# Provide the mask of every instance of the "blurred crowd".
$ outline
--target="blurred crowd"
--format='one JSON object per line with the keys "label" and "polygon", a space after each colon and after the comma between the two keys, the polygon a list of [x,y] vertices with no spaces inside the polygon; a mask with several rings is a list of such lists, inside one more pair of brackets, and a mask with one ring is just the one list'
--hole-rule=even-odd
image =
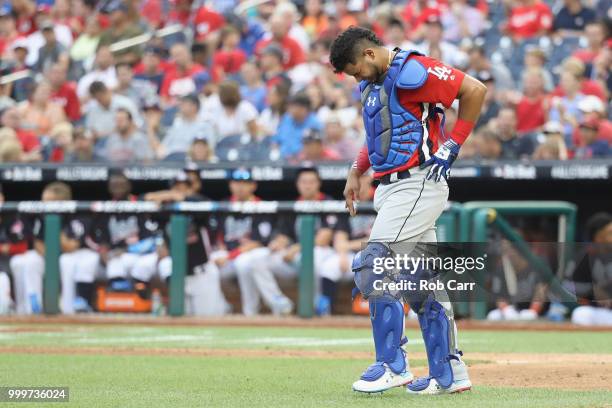
{"label": "blurred crowd", "polygon": [[[352,160],[364,141],[359,96],[355,79],[333,73],[328,64],[329,47],[334,38],[351,24],[372,28],[388,46],[418,50],[463,70],[485,83],[489,90],[482,117],[461,152],[461,159],[584,159],[611,156],[612,126],[610,120],[611,0],[505,0],[420,0],[398,1],[337,0],[259,1],[221,0],[0,0],[0,162],[111,163],[170,161],[278,161],[294,163],[305,161]],[[451,130],[456,117],[455,107],[446,111],[446,126]]]}

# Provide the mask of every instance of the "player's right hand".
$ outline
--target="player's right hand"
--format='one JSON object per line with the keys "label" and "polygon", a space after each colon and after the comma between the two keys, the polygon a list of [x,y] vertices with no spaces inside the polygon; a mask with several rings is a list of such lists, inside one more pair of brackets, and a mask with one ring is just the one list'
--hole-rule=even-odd
{"label": "player's right hand", "polygon": [[360,176],[356,169],[351,169],[348,176],[343,195],[344,195],[346,206],[351,216],[354,216],[356,213],[354,202],[355,199],[358,195],[360,188]]}

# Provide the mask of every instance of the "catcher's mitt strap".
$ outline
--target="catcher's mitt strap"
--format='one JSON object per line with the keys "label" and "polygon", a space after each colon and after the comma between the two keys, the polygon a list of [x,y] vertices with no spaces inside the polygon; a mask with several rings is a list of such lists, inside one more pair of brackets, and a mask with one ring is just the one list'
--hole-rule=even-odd
{"label": "catcher's mitt strap", "polygon": [[396,81],[396,86],[401,89],[417,89],[423,86],[427,79],[428,73],[426,68],[418,61],[414,59],[409,59],[404,65]]}

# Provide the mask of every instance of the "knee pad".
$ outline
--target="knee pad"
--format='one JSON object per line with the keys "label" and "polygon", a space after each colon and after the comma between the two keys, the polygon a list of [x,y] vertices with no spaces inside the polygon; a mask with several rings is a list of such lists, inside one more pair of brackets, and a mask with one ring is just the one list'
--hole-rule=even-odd
{"label": "knee pad", "polygon": [[399,373],[405,370],[406,364],[403,351],[400,347],[408,341],[404,336],[404,311],[401,302],[394,299],[382,298],[377,298],[369,300],[370,316],[373,332],[376,354],[376,361],[387,363],[394,373]]}
{"label": "knee pad", "polygon": [[423,303],[415,302],[414,306],[417,313],[426,349],[429,366],[429,373],[430,377],[435,378],[440,385],[445,388],[449,387],[453,381],[453,375],[450,360],[454,359],[458,360],[457,353],[462,354],[456,350],[451,350],[451,332],[454,328],[442,304],[435,300],[433,296],[429,296]]}
{"label": "knee pad", "polygon": [[393,256],[393,252],[386,244],[379,242],[368,242],[365,248],[355,254],[352,264],[352,270],[354,274],[354,280],[357,287],[366,300],[374,291],[374,281],[381,279],[381,275],[376,273],[375,272],[375,260],[379,258],[382,259]]}

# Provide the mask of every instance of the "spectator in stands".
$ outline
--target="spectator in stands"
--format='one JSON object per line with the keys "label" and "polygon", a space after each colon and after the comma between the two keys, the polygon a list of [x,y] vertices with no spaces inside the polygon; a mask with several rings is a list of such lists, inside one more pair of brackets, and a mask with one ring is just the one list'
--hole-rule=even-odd
{"label": "spectator in stands", "polygon": [[[4,68],[6,69],[5,73],[16,73],[25,71],[31,68],[31,64],[26,61],[29,54],[27,42],[24,38],[18,38],[11,44],[12,58]],[[10,96],[17,102],[25,101],[29,96],[34,85],[34,80],[30,77],[26,77],[21,79],[20,79],[9,85],[7,89],[10,93]]]}
{"label": "spectator in stands", "polygon": [[[599,130],[598,135],[598,140],[607,140],[608,142],[612,142],[612,123],[606,117],[606,111],[604,103],[598,98],[592,95],[587,95],[578,104],[578,108],[582,114],[583,119],[586,121],[591,121],[597,124]],[[579,139],[579,137],[574,137],[575,142],[578,146],[582,144]]]}
{"label": "spectator in stands", "polygon": [[485,27],[485,19],[481,11],[472,6],[468,0],[449,0],[448,7],[444,9],[440,17],[444,30],[444,39],[453,43],[457,43],[465,38],[475,38],[482,32]]}
{"label": "spectator in stands", "polygon": [[11,10],[3,6],[0,10],[0,58],[7,59],[12,59],[12,44],[19,36],[16,26],[15,16]]}
{"label": "spectator in stands", "polygon": [[281,47],[283,55],[283,67],[286,71],[305,61],[305,56],[304,51],[299,43],[288,34],[294,21],[288,21],[280,14],[275,14],[270,18],[269,23],[271,38],[263,39],[258,42],[256,46],[256,52],[258,53],[262,51],[271,44],[275,44]]}
{"label": "spectator in stands", "polygon": [[117,85],[117,79],[113,55],[108,46],[99,46],[96,52],[95,64],[95,68],[87,73],[78,81],[77,88],[77,94],[83,103],[89,99],[90,86],[95,82],[101,82],[109,89],[114,89]]}
{"label": "spectator in stands", "polygon": [[217,158],[215,157],[206,137],[202,136],[197,136],[199,137],[194,138],[188,153],[188,160],[195,162],[201,162],[208,163],[217,161]]}
{"label": "spectator in stands", "polygon": [[64,121],[66,116],[62,107],[51,99],[52,88],[50,83],[46,81],[42,81],[37,84],[28,101],[18,107],[22,127],[30,130],[37,136],[47,135],[54,124]]}
{"label": "spectator in stands", "polygon": [[[528,46],[526,49],[523,65],[523,70],[525,71],[535,69],[540,71],[543,81],[543,91],[548,92],[552,91],[554,87],[554,82],[550,71],[546,67],[547,57],[545,52],[541,48],[534,46]],[[524,84],[522,84],[523,88]]]}
{"label": "spectator in stands", "polygon": [[[50,14],[51,8],[45,4],[40,4],[35,15],[35,19],[36,31],[27,37],[29,51],[27,61],[29,65],[35,66],[46,43],[50,43],[51,48],[60,47],[62,50],[61,63],[68,64],[67,51],[71,46],[73,41],[72,33],[69,27],[63,24],[52,21]],[[44,65],[40,70],[44,70]]]}
{"label": "spectator in stands", "polygon": [[310,37],[311,39],[318,38],[326,29],[328,25],[328,17],[323,8],[321,0],[306,0],[304,4],[304,13],[302,19],[301,24]]}
{"label": "spectator in stands", "polygon": [[53,127],[46,138],[48,140],[44,144],[44,160],[47,162],[52,162],[59,163],[64,162],[65,158],[71,154],[73,147],[73,126],[68,122],[61,122],[53,126]]}
{"label": "spectator in stands", "polygon": [[492,126],[491,130],[496,133],[502,145],[501,158],[515,160],[530,156],[534,150],[534,142],[532,138],[528,136],[520,136],[517,132],[517,118],[514,109],[510,108],[503,108],[499,113]]}
{"label": "spectator in stands", "polygon": [[582,254],[582,259],[576,258],[579,260],[570,271],[571,280],[570,284],[574,287],[580,306],[573,310],[571,320],[574,324],[594,326],[612,326],[612,293],[610,289],[610,282],[612,281],[610,259],[610,247],[612,243],[612,217],[609,213],[601,212],[593,215],[587,220],[586,231],[589,244]]}
{"label": "spectator in stands", "polygon": [[247,57],[245,52],[239,48],[240,36],[240,32],[234,27],[230,25],[223,28],[220,32],[220,48],[214,52],[212,60],[213,78],[218,81],[225,80],[227,75],[233,78],[237,75],[243,65],[246,61]]}
{"label": "spectator in stands", "polygon": [[37,61],[32,68],[38,72],[42,72],[54,64],[59,64],[67,68],[69,64],[69,59],[67,49],[57,41],[54,30],[54,24],[50,21],[46,21],[41,28],[41,31],[44,38],[44,44],[39,48]]}
{"label": "spectator in stands", "polygon": [[127,63],[120,63],[116,65],[116,69],[118,84],[114,92],[116,94],[122,95],[130,99],[137,108],[142,111],[145,106],[159,105],[159,98],[155,87],[151,82],[141,79],[135,79],[133,69],[131,65]]}
{"label": "spectator in stands", "polygon": [[103,160],[95,151],[94,147],[95,141],[91,132],[81,127],[82,128],[76,128],[73,133],[73,147],[70,153],[65,156],[64,161],[66,163],[88,163],[99,162]]}
{"label": "spectator in stands", "polygon": [[122,95],[115,94],[102,82],[96,81],[91,84],[89,92],[93,100],[90,102],[85,115],[85,126],[93,135],[99,148],[103,147],[103,143],[108,136],[115,131],[116,112],[120,109],[127,110],[130,114],[133,122],[137,128],[142,127],[143,121],[137,108],[130,99]]}
{"label": "spectator in stands", "polygon": [[568,160],[569,155],[563,132],[563,127],[560,122],[549,121],[542,127],[542,135],[537,139],[540,143],[533,155],[533,158],[537,160]]}
{"label": "spectator in stands", "polygon": [[265,86],[262,80],[262,75],[257,65],[253,62],[247,62],[242,65],[240,72],[240,77],[241,81],[240,92],[244,100],[250,102],[257,110],[260,114],[266,107],[266,96],[268,91]]}
{"label": "spectator in stands", "polygon": [[200,108],[200,103],[199,99],[195,94],[180,97],[178,113],[171,126],[167,131],[165,136],[161,142],[153,135],[149,134],[149,140],[158,158],[164,158],[167,160],[175,159],[180,161],[184,161],[185,155],[196,137],[201,136],[214,139],[214,129],[211,124],[203,120],[197,115]]}
{"label": "spectator in stands", "polygon": [[603,22],[599,21],[589,21],[584,28],[584,35],[587,40],[587,47],[583,49],[580,49],[574,52],[573,56],[579,59],[586,64],[592,63],[595,59],[606,47],[607,29]]}
{"label": "spectator in stands", "polygon": [[267,95],[267,106],[258,118],[259,133],[265,137],[272,136],[277,133],[279,124],[281,119],[286,112],[288,106],[290,86],[285,82],[280,82],[269,88]]}
{"label": "spectator in stands", "polygon": [[65,67],[60,64],[54,64],[47,69],[45,73],[47,79],[52,87],[51,100],[56,104],[62,107],[67,118],[71,121],[75,122],[81,119],[81,108],[79,99],[76,93],[76,84],[67,80],[67,71]]}
{"label": "spectator in stands", "polygon": [[278,16],[284,21],[291,22],[290,28],[288,32],[288,36],[296,40],[296,41],[304,51],[308,50],[311,44],[311,40],[305,29],[300,23],[300,16],[296,5],[292,2],[280,2],[276,4],[272,18]]}
{"label": "spectator in stands", "polygon": [[468,58],[466,54],[453,44],[443,39],[443,28],[441,20],[438,16],[432,15],[426,22],[426,29],[423,41],[416,45],[415,49],[431,57],[444,62],[456,68],[464,69],[468,63]]}
{"label": "spectator in stands", "polygon": [[16,0],[18,1],[11,1],[13,14],[15,12],[17,23],[17,29],[22,36],[26,36],[31,34],[35,32],[37,28],[36,27],[35,22],[36,4],[32,1]]}
{"label": "spectator in stands", "polygon": [[98,47],[102,30],[101,29],[99,20],[97,16],[93,15],[87,17],[84,31],[78,36],[70,49],[70,56],[73,61],[84,63],[95,55]]}
{"label": "spectator in stands", "polygon": [[303,135],[302,144],[303,142],[303,149],[297,157],[297,162],[312,162],[331,161],[340,160],[341,158],[336,152],[325,145],[321,131],[312,129],[306,129]]}
{"label": "spectator in stands", "polygon": [[386,30],[384,40],[385,44],[391,48],[398,47],[402,49],[410,49],[414,48],[414,44],[407,39],[407,32],[402,21],[393,17],[389,22]]}
{"label": "spectator in stands", "polygon": [[146,162],[152,160],[154,156],[153,151],[145,134],[138,130],[133,121],[132,115],[128,109],[118,108],[115,114],[115,132],[108,136],[105,144],[103,156],[106,161],[125,164],[133,161],[140,162]]}
{"label": "spectator in stands", "polygon": [[576,150],[574,157],[578,159],[602,158],[610,156],[610,142],[607,140],[602,140],[598,138],[599,124],[599,120],[595,118],[591,118],[589,119],[583,119],[579,125],[579,137],[581,144]]}
{"label": "spectator in stands", "polygon": [[469,60],[466,72],[472,76],[477,77],[480,71],[487,71],[491,73],[494,79],[496,89],[500,91],[512,90],[516,88],[512,75],[507,67],[502,64],[494,64],[489,60],[483,47],[475,46],[469,49]]}
{"label": "spectator in stands", "polygon": [[42,158],[40,154],[40,141],[33,131],[22,127],[22,121],[20,113],[17,107],[6,108],[2,115],[1,120],[2,126],[12,129],[15,132],[17,139],[21,145],[22,150],[25,154],[23,158],[24,161],[40,161]]}
{"label": "spectator in stands", "polygon": [[8,127],[2,127],[0,130],[0,163],[17,163],[25,161],[23,148],[17,137],[17,135],[13,129]]}
{"label": "spectator in stands", "polygon": [[594,10],[583,5],[583,0],[563,0],[563,6],[555,15],[553,23],[553,31],[558,35],[562,37],[574,36],[578,36],[582,35],[586,25],[594,21],[596,17]]}
{"label": "spectator in stands", "polygon": [[[603,85],[596,81],[589,79],[585,76],[586,68],[585,64],[577,58],[573,57],[570,57],[563,61],[561,68],[562,68],[562,77],[564,72],[569,73],[575,77],[578,82],[579,92],[584,95],[594,95],[602,100],[606,100],[606,92]],[[561,97],[566,95],[563,85],[563,81],[560,80],[559,84],[552,94],[552,95]]]}
{"label": "spectator in stands", "polygon": [[551,28],[553,16],[549,6],[543,0],[516,0],[512,1],[507,14],[508,20],[502,30],[510,35],[515,41],[521,41],[547,35]]}
{"label": "spectator in stands", "polygon": [[[249,102],[242,99],[238,83],[234,81],[229,80],[221,83],[218,90],[218,96],[214,96],[209,102],[206,107],[201,113],[202,119],[212,124],[217,142],[228,136],[249,135],[254,139],[257,135],[257,109]],[[211,135],[209,139],[214,140]]]}
{"label": "spectator in stands", "polygon": [[560,85],[564,95],[563,97],[553,97],[551,100],[551,108],[549,114],[549,119],[563,123],[564,129],[564,133],[567,143],[571,146],[572,142],[571,137],[573,129],[577,127],[582,115],[578,108],[578,103],[585,97],[580,91],[580,79],[573,73],[569,71],[562,71],[560,78]]}
{"label": "spectator in stands", "polygon": [[612,91],[612,74],[609,68],[612,57],[612,50],[610,46],[597,55],[593,61],[591,72],[591,78],[602,87],[605,92],[610,95]]}
{"label": "spectator in stands", "polygon": [[189,49],[186,44],[178,43],[171,47],[170,52],[172,64],[166,72],[161,88],[160,93],[162,100],[162,107],[166,108],[175,106],[178,98],[197,92],[195,79],[196,75],[205,73],[205,69],[200,65],[193,62]]}
{"label": "spectator in stands", "polygon": [[324,146],[337,155],[338,159],[333,160],[344,160],[349,161],[356,156],[361,146],[355,134],[350,130],[345,128],[342,124],[338,114],[336,112],[332,112],[326,117],[324,132]]}
{"label": "spectator in stands", "polygon": [[517,131],[521,133],[527,133],[537,131],[546,123],[548,114],[547,110],[548,106],[547,99],[544,89],[543,73],[542,69],[534,68],[529,68],[523,75],[522,83],[523,85],[523,92],[516,106],[516,114],[518,122]]}
{"label": "spectator in stands", "polygon": [[302,140],[304,133],[307,129],[321,130],[321,125],[316,116],[312,111],[310,100],[306,94],[298,93],[290,99],[287,112],[283,116],[279,124],[278,130],[272,141],[279,146],[281,155],[285,159],[300,153],[302,149]]}
{"label": "spectator in stands", "polygon": [[[128,15],[128,5],[121,0],[112,0],[101,10],[108,14],[110,25],[101,35],[99,42],[100,46],[108,46],[123,40],[131,39],[143,33],[140,26],[130,19]],[[123,62],[134,63],[140,59],[141,55],[141,47],[137,45],[115,51],[113,54],[117,62]]]}
{"label": "spectator in stands", "polygon": [[[486,70],[478,71],[476,78],[487,86],[487,91],[481,112],[482,112],[477,121],[475,128],[479,128],[483,126],[498,115],[501,105],[497,102],[498,96],[496,90],[495,80],[491,72]],[[454,121],[449,122],[447,118],[446,124],[448,131],[452,130],[456,121],[456,112],[453,111],[454,116]]]}
{"label": "spectator in stands", "polygon": [[277,44],[270,44],[262,49],[259,55],[259,64],[262,71],[264,80],[268,88],[279,82],[283,82],[288,80],[288,77],[283,66],[283,50]]}
{"label": "spectator in stands", "polygon": [[134,67],[134,78],[148,81],[154,85],[157,93],[160,92],[164,78],[166,69],[168,68],[168,63],[162,59],[164,51],[162,48],[154,46],[147,46],[144,50],[141,62]]}
{"label": "spectator in stands", "polygon": [[426,22],[432,17],[438,17],[442,14],[441,2],[437,1],[419,0],[411,0],[406,2],[406,4],[402,12],[402,16],[406,24],[409,31],[408,38],[414,42],[418,42],[422,40],[427,30]]}

